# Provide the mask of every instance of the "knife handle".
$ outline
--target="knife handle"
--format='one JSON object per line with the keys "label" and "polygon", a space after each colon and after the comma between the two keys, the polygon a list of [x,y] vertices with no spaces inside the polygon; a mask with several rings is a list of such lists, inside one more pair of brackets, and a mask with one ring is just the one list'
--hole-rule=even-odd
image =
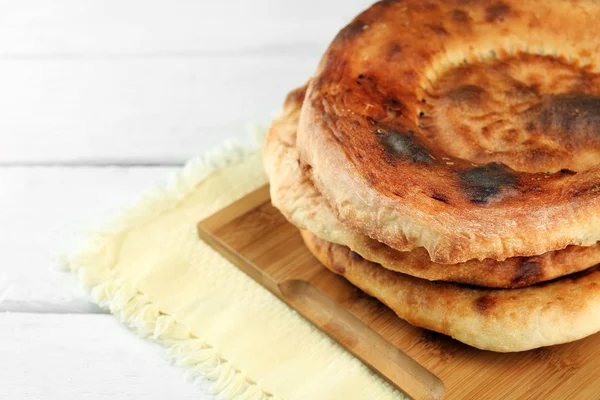
{"label": "knife handle", "polygon": [[397,387],[408,396],[414,399],[442,399],[445,389],[443,382],[432,373],[365,324],[355,316],[332,300],[312,284],[302,280],[291,280],[279,284],[279,289],[284,301],[294,308],[308,320],[327,334],[370,367]]}

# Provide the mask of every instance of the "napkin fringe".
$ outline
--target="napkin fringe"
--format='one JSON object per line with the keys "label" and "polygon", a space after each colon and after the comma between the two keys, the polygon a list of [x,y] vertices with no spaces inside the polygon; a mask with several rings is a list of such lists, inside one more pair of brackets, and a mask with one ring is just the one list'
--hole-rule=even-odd
{"label": "napkin fringe", "polygon": [[[139,292],[129,283],[117,278],[112,272],[119,249],[111,249],[111,239],[148,222],[177,205],[185,196],[214,171],[240,161],[256,150],[256,146],[245,146],[236,141],[229,141],[219,148],[205,156],[192,159],[179,171],[174,172],[164,188],[156,187],[148,191],[131,207],[123,212],[103,228],[91,233],[89,238],[81,249],[67,260],[67,268],[76,273],[83,286],[90,294],[93,301],[103,308],[107,309],[140,336],[162,344],[167,350],[166,354],[173,364],[185,369],[188,378],[194,380],[200,377],[214,381],[209,390],[220,399],[240,399],[255,400],[275,398],[222,357],[218,350],[192,334],[186,326],[171,316],[164,313],[145,295]],[[258,144],[264,136],[264,129],[255,129],[254,135]],[[102,265],[98,265],[97,258],[100,253],[107,254]]]}

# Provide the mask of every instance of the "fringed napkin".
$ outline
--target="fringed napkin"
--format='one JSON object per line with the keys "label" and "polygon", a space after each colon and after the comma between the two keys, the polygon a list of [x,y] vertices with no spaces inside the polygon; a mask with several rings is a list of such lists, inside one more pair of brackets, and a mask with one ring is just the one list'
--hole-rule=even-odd
{"label": "fringed napkin", "polygon": [[194,377],[201,377],[214,381],[212,389],[219,398],[254,399],[270,398],[295,399],[395,399],[404,397],[376,374],[197,238],[196,223],[266,182],[259,151],[250,152],[238,146],[227,146],[214,154],[190,162],[178,173],[173,176],[167,188],[153,190],[141,197],[135,206],[116,218],[105,230],[94,233],[83,248],[69,259],[69,265],[90,292],[93,301],[106,308],[140,336],[161,343],[175,364],[183,367]]}

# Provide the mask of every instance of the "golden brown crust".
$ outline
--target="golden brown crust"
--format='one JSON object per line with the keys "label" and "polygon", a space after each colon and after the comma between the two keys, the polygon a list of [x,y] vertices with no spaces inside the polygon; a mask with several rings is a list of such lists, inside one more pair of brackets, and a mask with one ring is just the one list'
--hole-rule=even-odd
{"label": "golden brown crust", "polygon": [[295,146],[297,125],[305,91],[304,87],[295,90],[288,95],[281,113],[271,126],[266,141],[263,155],[265,168],[269,176],[272,202],[286,217],[292,223],[302,229],[308,230],[325,240],[347,246],[368,260],[378,263],[391,270],[430,280],[443,280],[481,286],[501,288],[521,287],[548,280],[586,269],[600,262],[600,244],[589,247],[570,246],[563,250],[548,252],[540,256],[511,258],[501,261],[486,259],[482,261],[472,260],[454,265],[440,264],[432,262],[423,247],[407,252],[398,251],[350,228],[339,221],[329,205],[313,185],[310,175],[310,171],[303,167]]}
{"label": "golden brown crust", "polygon": [[501,260],[509,257],[537,255],[571,245],[591,245],[600,239],[600,123],[600,23],[600,3],[591,1],[478,1],[474,2],[405,0],[380,2],[367,10],[340,32],[326,52],[311,82],[301,116],[298,139],[301,156],[312,168],[315,184],[344,223],[398,250],[426,247],[433,261],[447,264],[486,258]]}
{"label": "golden brown crust", "polygon": [[590,335],[600,330],[600,272],[595,268],[547,283],[519,289],[484,289],[443,282],[431,282],[388,270],[359,257],[348,248],[321,240],[309,232],[303,231],[302,236],[309,250],[331,271],[343,276],[362,290],[386,304],[400,317],[412,324],[449,335],[460,341],[481,349],[502,352],[520,351],[577,340]]}

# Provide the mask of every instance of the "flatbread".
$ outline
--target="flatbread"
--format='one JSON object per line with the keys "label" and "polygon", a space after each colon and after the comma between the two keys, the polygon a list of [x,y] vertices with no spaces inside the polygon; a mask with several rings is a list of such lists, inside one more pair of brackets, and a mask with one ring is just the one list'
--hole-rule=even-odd
{"label": "flatbread", "polygon": [[480,1],[404,0],[379,2],[353,20],[337,35],[322,59],[309,85],[300,120],[297,144],[302,159],[310,166],[314,183],[342,221],[355,230],[401,251],[425,247],[434,262],[453,264],[473,259],[503,260],[510,257],[538,255],[572,245],[590,246],[600,240],[600,55],[600,1]]}
{"label": "flatbread", "polygon": [[310,168],[303,164],[296,148],[296,133],[301,105],[304,99],[306,86],[290,93],[279,116],[273,123],[269,131],[263,153],[264,163],[270,182],[271,201],[285,215],[288,220],[299,228],[308,230],[327,241],[347,246],[365,258],[380,264],[386,268],[429,280],[442,280],[489,287],[504,288],[522,287],[586,269],[600,262],[600,245],[585,247],[570,246],[563,250],[549,252],[539,256],[510,258],[503,261],[487,259],[482,261],[472,260],[454,265],[439,264],[431,261],[426,250],[421,247],[408,252],[398,251],[359,232],[342,223],[324,198],[312,183]]}
{"label": "flatbread", "polygon": [[368,294],[377,298],[389,307],[401,318],[414,325],[445,334],[474,347],[500,352],[515,352],[577,340],[590,335],[600,330],[600,270],[594,268],[547,283],[519,289],[484,289],[449,283],[428,281],[388,270],[362,258],[347,247],[327,242],[306,231],[302,231],[302,236],[309,250],[330,270],[345,277],[350,282]]}

